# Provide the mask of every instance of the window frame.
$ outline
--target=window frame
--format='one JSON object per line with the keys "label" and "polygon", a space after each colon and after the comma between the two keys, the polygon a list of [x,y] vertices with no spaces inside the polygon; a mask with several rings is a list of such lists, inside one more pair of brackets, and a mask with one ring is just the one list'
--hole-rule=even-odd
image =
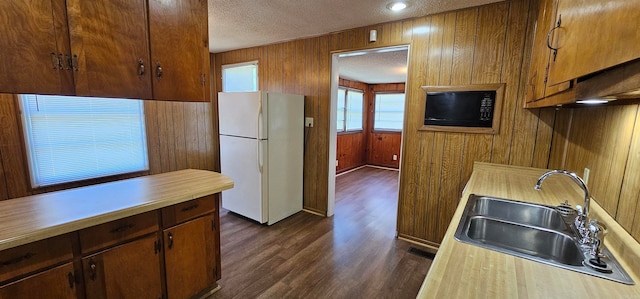
{"label": "window frame", "polygon": [[[259,79],[259,63],[258,59],[253,61],[243,62],[230,64],[226,64],[221,66],[221,88],[222,92],[238,92],[238,91],[225,91],[224,88],[225,87],[224,80],[224,74],[226,69],[233,68],[242,67],[251,65],[255,65],[256,70],[255,79],[255,91],[259,91],[260,90]],[[245,91],[248,92],[252,92],[250,91]],[[239,92],[243,92],[244,91],[240,91]]]}
{"label": "window frame", "polygon": [[105,98],[101,99],[111,99],[115,101],[139,101],[140,110],[141,139],[142,143],[140,144],[144,159],[142,162],[143,168],[112,173],[102,174],[95,176],[87,176],[70,180],[62,180],[50,183],[39,181],[39,177],[35,169],[37,166],[32,148],[33,144],[31,118],[30,113],[26,111],[27,107],[25,102],[28,101],[27,96],[46,96],[78,98],[83,98],[78,96],[56,95],[15,94],[15,99],[16,105],[20,113],[19,120],[23,149],[24,158],[27,168],[25,172],[29,180],[29,186],[31,190],[58,190],[70,187],[82,186],[97,183],[110,181],[117,179],[133,177],[141,175],[148,174],[150,170],[150,154],[147,134],[146,111],[143,99]]}
{"label": "window frame", "polygon": [[[343,86],[338,86],[338,93],[340,93],[343,89],[345,93],[344,100],[344,108],[342,111],[343,114],[342,127],[341,127],[336,124],[336,130],[337,134],[346,134],[359,133],[364,131],[365,127],[364,120],[365,122],[366,106],[366,95],[365,91],[360,89]],[[348,95],[349,91],[352,91],[362,93],[362,116],[360,120],[360,128],[356,129],[352,129],[348,130],[346,127],[347,123],[348,99]],[[336,111],[337,114],[341,111]]]}
{"label": "window frame", "polygon": [[[383,91],[374,93],[372,107],[373,107],[371,115],[372,116],[371,125],[372,126],[371,131],[378,133],[388,133],[403,132],[404,126],[404,121],[406,110],[406,92],[402,91]],[[377,104],[377,94],[403,94],[405,98],[404,100],[402,124],[402,129],[392,129],[388,128],[380,129],[376,129],[375,127]]]}

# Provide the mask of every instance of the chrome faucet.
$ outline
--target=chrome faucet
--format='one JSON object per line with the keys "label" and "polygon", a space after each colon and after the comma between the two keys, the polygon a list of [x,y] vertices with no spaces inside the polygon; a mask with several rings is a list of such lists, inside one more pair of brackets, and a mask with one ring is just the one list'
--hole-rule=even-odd
{"label": "chrome faucet", "polygon": [[577,206],[578,214],[575,223],[578,230],[582,238],[581,243],[590,243],[589,233],[589,229],[587,229],[587,221],[589,209],[590,199],[590,194],[585,182],[575,173],[564,170],[551,170],[541,175],[534,187],[535,190],[541,190],[541,185],[544,180],[550,176],[556,174],[561,174],[570,177],[573,181],[577,183],[584,192],[584,206],[581,208]]}

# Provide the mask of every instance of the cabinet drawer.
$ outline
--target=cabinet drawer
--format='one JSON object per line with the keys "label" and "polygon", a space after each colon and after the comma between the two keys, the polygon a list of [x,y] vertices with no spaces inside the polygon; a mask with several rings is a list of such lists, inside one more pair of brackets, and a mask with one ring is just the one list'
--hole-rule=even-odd
{"label": "cabinet drawer", "polygon": [[121,219],[95,226],[84,229],[79,231],[81,251],[84,254],[98,250],[131,239],[158,231],[159,227],[158,220],[158,215],[156,211],[152,211]]}
{"label": "cabinet drawer", "polygon": [[214,212],[217,208],[217,198],[215,194],[203,197],[171,206],[162,209],[162,221],[165,228],[175,225],[202,215]]}
{"label": "cabinet drawer", "polygon": [[47,239],[0,251],[0,282],[26,274],[57,264],[67,261],[72,260],[72,243],[70,234],[66,234]]}

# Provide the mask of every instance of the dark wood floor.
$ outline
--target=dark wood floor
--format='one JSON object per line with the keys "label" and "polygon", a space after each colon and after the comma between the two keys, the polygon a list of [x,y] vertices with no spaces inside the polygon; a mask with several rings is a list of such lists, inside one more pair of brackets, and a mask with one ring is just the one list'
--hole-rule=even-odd
{"label": "dark wood floor", "polygon": [[304,212],[298,213],[270,227],[256,224],[224,210],[221,213],[222,278],[219,282],[221,289],[209,298],[415,298],[432,260],[407,252],[413,245],[395,238],[398,171],[366,167],[337,177],[336,183],[336,196],[335,215],[329,219]]}

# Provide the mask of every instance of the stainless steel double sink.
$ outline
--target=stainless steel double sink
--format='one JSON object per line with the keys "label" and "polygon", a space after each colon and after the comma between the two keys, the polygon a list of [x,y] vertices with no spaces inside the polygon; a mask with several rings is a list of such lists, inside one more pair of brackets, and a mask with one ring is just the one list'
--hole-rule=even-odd
{"label": "stainless steel double sink", "polygon": [[598,271],[582,263],[590,258],[587,248],[579,244],[577,236],[572,227],[572,217],[567,218],[557,211],[554,207],[486,196],[470,195],[454,237],[459,241],[492,250],[528,259],[550,265],[627,284],[635,284],[605,247],[602,259],[612,268],[608,271]]}

